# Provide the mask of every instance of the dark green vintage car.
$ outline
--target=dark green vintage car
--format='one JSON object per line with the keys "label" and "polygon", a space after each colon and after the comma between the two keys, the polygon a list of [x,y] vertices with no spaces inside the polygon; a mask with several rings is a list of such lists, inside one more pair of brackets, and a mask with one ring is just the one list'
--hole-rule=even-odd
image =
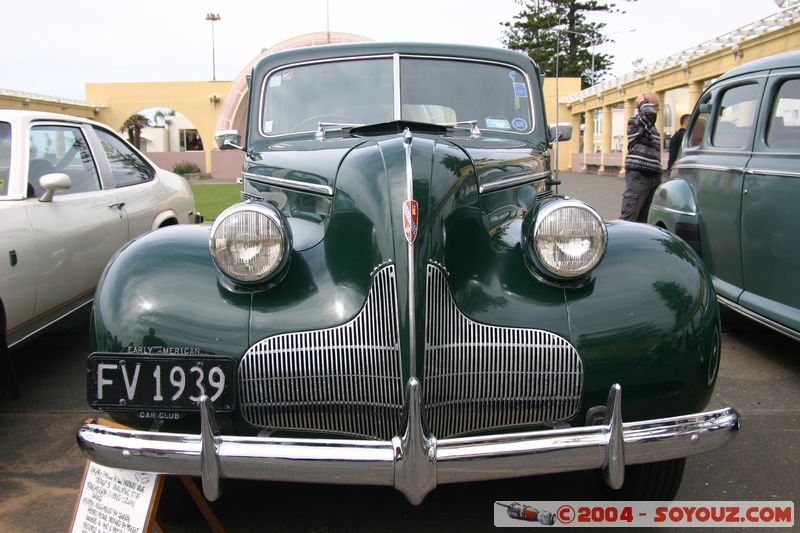
{"label": "dark green vintage car", "polygon": [[800,285],[796,280],[800,265],[800,252],[796,236],[800,228],[800,167],[800,52],[789,52],[748,63],[722,76],[706,89],[696,105],[670,181],[666,182],[656,191],[648,222],[679,234],[698,251],[711,273],[719,302],[731,309],[800,341]]}
{"label": "dark green vintage car", "polygon": [[224,211],[211,227],[177,227],[131,241],[107,266],[95,298],[88,372],[88,401],[133,429],[86,424],[78,432],[79,445],[93,461],[112,467],[201,477],[206,497],[218,498],[220,478],[395,486],[416,504],[440,484],[597,468],[620,497],[669,498],[677,492],[686,456],[719,448],[735,435],[740,419],[733,408],[704,412],[715,384],[720,356],[719,314],[711,281],[694,250],[669,232],[642,224],[604,221],[588,204],[556,195],[548,151],[555,136],[570,136],[546,125],[539,68],[525,56],[505,50],[462,46],[369,43],[305,48],[267,55],[251,73],[246,143],[235,130],[218,134],[221,147],[245,150],[243,202]]}

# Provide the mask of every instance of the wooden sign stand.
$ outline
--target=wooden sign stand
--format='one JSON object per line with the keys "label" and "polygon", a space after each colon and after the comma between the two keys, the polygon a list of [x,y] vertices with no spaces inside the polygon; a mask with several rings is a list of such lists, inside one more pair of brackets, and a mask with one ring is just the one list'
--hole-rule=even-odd
{"label": "wooden sign stand", "polygon": [[[159,518],[157,513],[164,484],[164,475],[134,472],[103,467],[92,462],[87,461],[69,529],[72,533],[87,532],[107,533],[118,527],[120,531],[140,531],[144,533],[167,532],[168,530]],[[214,533],[226,533],[224,528],[191,476],[179,476],[182,484]],[[86,422],[125,429],[130,428],[106,419],[90,420]]]}

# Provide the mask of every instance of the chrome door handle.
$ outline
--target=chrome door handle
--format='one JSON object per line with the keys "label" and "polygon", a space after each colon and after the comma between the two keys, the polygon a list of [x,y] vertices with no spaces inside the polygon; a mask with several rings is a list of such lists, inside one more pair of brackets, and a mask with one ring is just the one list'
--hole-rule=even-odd
{"label": "chrome door handle", "polygon": [[108,205],[109,208],[116,208],[121,210],[124,207],[125,203],[126,202],[116,202],[118,203],[113,203]]}

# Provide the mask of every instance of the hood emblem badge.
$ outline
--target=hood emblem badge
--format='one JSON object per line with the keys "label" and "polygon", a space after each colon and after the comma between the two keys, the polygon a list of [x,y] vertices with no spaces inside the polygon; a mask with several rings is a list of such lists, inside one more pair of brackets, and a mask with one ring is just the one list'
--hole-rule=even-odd
{"label": "hood emblem badge", "polygon": [[418,224],[418,203],[414,200],[406,200],[403,204],[403,224],[405,236],[409,244],[413,244],[417,236]]}

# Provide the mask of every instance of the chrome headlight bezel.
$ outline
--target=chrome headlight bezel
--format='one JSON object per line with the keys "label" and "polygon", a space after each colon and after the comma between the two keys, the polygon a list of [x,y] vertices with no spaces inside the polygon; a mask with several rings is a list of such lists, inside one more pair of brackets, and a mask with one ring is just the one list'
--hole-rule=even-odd
{"label": "chrome headlight bezel", "polygon": [[[227,208],[218,216],[212,225],[209,237],[209,252],[216,267],[223,276],[238,285],[248,287],[261,286],[277,280],[285,272],[289,262],[292,246],[291,234],[288,223],[279,211],[267,204],[253,203],[248,202],[233,205]],[[256,228],[250,228],[249,225],[262,223],[275,232],[272,241],[276,236],[280,238],[271,245],[271,251],[278,256],[272,260],[268,260],[265,266],[254,268],[255,272],[247,273],[239,271],[226,261],[225,252],[233,256],[229,245],[220,245],[221,237],[219,233],[225,230],[228,224],[243,224],[243,235],[250,233],[256,235],[263,234]],[[260,250],[255,256],[263,255]]]}
{"label": "chrome headlight bezel", "polygon": [[[600,215],[586,203],[572,199],[558,199],[544,204],[537,212],[527,238],[526,253],[540,272],[551,279],[566,281],[582,278],[591,272],[602,260],[606,251],[608,238],[606,225]],[[586,217],[585,233],[573,232],[571,237],[580,239],[582,237],[589,241],[588,255],[576,261],[576,264],[568,268],[563,265],[559,266],[552,258],[554,246],[559,246],[553,240],[558,238],[558,235],[553,235],[550,223],[556,221],[577,209],[580,215]],[[566,225],[567,221],[556,224],[560,227]],[[563,247],[559,247],[564,256]],[[545,253],[548,249],[552,253]]]}

